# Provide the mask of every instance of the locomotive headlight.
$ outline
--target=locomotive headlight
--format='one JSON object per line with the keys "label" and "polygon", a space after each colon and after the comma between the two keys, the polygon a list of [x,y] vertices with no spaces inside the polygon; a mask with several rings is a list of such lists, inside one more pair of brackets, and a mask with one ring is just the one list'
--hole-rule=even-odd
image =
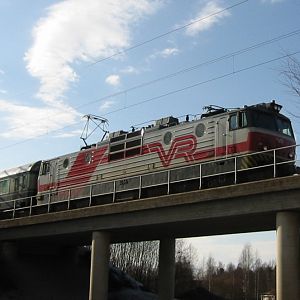
{"label": "locomotive headlight", "polygon": [[294,159],[294,153],[290,152],[288,155],[288,156],[290,159]]}
{"label": "locomotive headlight", "polygon": [[274,110],[279,113],[282,107],[281,105],[275,104],[274,105]]}
{"label": "locomotive headlight", "polygon": [[263,148],[264,151],[267,151],[268,149],[267,145],[266,147],[265,145]]}

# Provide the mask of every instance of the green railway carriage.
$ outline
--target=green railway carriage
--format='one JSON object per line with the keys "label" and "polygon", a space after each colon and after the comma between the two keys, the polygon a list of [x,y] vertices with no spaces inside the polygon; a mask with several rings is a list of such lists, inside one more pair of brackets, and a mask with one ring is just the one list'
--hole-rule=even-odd
{"label": "green railway carriage", "polygon": [[14,204],[13,200],[18,199],[23,199],[18,201],[16,205],[20,206],[25,205],[29,200],[30,202],[30,197],[36,195],[37,191],[37,182],[38,174],[40,169],[41,161],[39,161],[34,163],[11,169],[2,171],[0,174],[0,209],[3,210],[13,208]]}

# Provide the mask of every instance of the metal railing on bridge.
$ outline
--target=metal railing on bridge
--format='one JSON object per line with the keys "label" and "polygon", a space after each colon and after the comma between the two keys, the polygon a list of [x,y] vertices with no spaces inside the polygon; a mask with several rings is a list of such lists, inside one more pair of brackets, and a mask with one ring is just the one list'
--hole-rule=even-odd
{"label": "metal railing on bridge", "polygon": [[[39,214],[46,214],[54,212],[92,206],[131,200],[135,200],[150,197],[154,194],[144,192],[152,189],[161,191],[160,195],[165,195],[201,189],[209,188],[277,177],[297,174],[297,166],[296,151],[300,145],[294,145],[292,146],[284,147],[247,154],[235,156],[228,156],[221,159],[207,161],[200,163],[187,165],[162,171],[152,172],[131,177],[119,178],[114,180],[92,183],[94,184],[72,186],[71,188],[59,189],[39,195],[24,198],[2,201],[0,197],[0,220],[24,217],[28,217]],[[160,179],[151,182],[147,182],[146,177],[155,176]],[[175,174],[179,174],[185,172],[185,176],[172,176]],[[175,188],[182,186],[187,187],[186,189],[182,188]]]}

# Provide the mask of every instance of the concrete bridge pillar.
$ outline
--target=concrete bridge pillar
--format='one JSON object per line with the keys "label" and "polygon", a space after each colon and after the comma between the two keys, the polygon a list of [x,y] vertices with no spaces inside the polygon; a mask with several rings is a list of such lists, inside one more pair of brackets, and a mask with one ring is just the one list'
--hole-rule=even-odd
{"label": "concrete bridge pillar", "polygon": [[158,290],[158,296],[159,300],[169,300],[174,299],[175,275],[175,238],[166,238],[161,240],[160,239],[159,256],[159,267]]}
{"label": "concrete bridge pillar", "polygon": [[91,257],[90,283],[89,300],[107,300],[108,296],[108,277],[109,273],[110,243],[110,234],[103,232],[93,232],[92,240]]}
{"label": "concrete bridge pillar", "polygon": [[300,300],[300,266],[299,227],[300,224],[299,219],[299,214],[294,212],[286,212],[278,212],[276,217],[277,229],[277,255],[276,278],[276,288],[277,300]]}

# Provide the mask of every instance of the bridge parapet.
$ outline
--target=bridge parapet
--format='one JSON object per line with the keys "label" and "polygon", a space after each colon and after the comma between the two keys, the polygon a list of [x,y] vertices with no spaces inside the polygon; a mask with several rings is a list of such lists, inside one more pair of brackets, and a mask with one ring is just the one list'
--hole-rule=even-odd
{"label": "bridge parapet", "polygon": [[[74,235],[90,237],[90,233],[96,230],[106,230],[114,232],[114,241],[162,238],[166,232],[174,236],[194,236],[243,232],[270,230],[276,230],[276,212],[289,210],[300,211],[300,176],[296,175],[282,178],[278,178],[229,186],[150,198],[83,208],[46,214],[0,221],[0,240],[36,237],[52,237],[64,235]],[[129,233],[124,236],[125,231]]]}

